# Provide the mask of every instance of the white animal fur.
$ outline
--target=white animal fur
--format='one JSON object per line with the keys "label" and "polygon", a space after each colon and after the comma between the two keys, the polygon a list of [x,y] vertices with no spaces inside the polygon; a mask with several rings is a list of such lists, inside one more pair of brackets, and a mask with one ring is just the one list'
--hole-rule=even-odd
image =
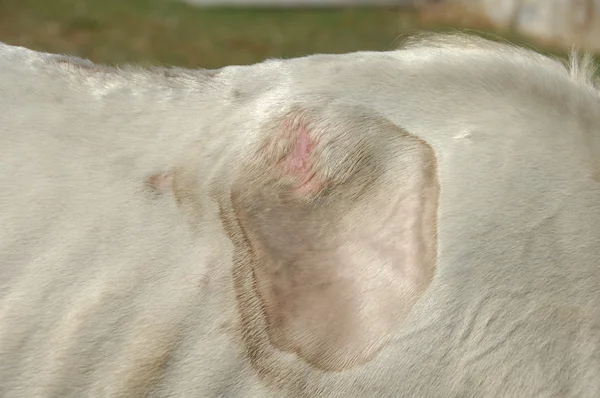
{"label": "white animal fur", "polygon": [[[79,60],[0,44],[0,378],[0,397],[465,397],[600,397],[600,102],[589,61],[566,65],[533,52],[471,37],[454,35],[418,38],[397,51],[314,56],[224,68],[217,71],[114,69]],[[349,160],[333,149],[321,157],[322,176],[335,176],[346,160],[377,182],[348,222],[369,222],[383,208],[386,196],[395,197],[409,166],[422,171],[425,163],[401,164],[400,148],[411,135],[433,150],[439,187],[435,270],[432,282],[405,318],[392,318],[390,329],[366,323],[390,338],[365,358],[334,356],[320,362],[293,352],[246,344],[256,330],[242,325],[244,311],[233,278],[236,256],[243,256],[227,229],[228,215],[236,205],[263,207],[254,189],[269,161],[259,157],[273,121],[294,109],[320,115],[322,126],[341,126],[333,143],[348,141]],[[374,163],[353,163],[352,145],[371,129],[358,148],[371,150]],[[352,204],[333,196],[333,208],[342,215]],[[286,228],[292,246],[302,219]],[[249,194],[245,202],[229,198],[232,191]],[[398,130],[397,139],[379,132]],[[374,301],[375,307],[398,303]]]}

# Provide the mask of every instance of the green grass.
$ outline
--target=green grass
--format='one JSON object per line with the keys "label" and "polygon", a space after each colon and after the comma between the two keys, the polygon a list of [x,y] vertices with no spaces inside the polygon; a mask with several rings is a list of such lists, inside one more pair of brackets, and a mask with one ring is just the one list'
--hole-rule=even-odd
{"label": "green grass", "polygon": [[[96,62],[113,64],[132,63],[214,68],[232,64],[248,64],[274,57],[286,58],[315,53],[340,53],[359,50],[388,50],[397,47],[403,36],[424,29],[444,30],[451,27],[422,25],[415,14],[392,9],[294,10],[200,9],[170,0],[0,0],[0,41],[45,51],[78,55]],[[523,41],[513,35],[510,40]]]}

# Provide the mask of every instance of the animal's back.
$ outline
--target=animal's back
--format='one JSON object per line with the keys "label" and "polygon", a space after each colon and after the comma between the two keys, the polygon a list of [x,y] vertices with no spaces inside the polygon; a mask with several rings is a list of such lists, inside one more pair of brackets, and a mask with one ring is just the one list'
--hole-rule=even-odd
{"label": "animal's back", "polygon": [[[77,60],[0,45],[0,356],[0,396],[153,396],[202,397],[293,396],[597,396],[599,313],[592,304],[599,298],[594,225],[600,218],[593,166],[598,147],[589,134],[600,122],[591,112],[598,104],[597,94],[575,84],[561,65],[477,41],[451,41],[403,52],[325,56],[225,69],[216,72],[117,70]],[[373,295],[365,288],[346,298],[357,306],[354,313],[333,300],[315,308],[331,307],[331,313],[312,318],[301,311],[314,302],[299,289],[286,294],[286,272],[279,273],[282,302],[290,308],[271,324],[262,320],[269,309],[252,295],[273,277],[255,264],[270,259],[310,267],[328,247],[320,242],[349,224],[358,226],[358,242],[349,238],[338,254],[387,229],[387,213],[395,222],[380,263],[377,240],[361,253],[360,261],[322,264],[356,272],[356,285],[384,276],[372,290],[392,288],[392,295]],[[274,341],[337,345],[328,335],[318,334],[321,321],[351,319],[358,330],[385,331],[387,318],[366,325],[356,313],[371,315],[396,306],[396,285],[387,283],[385,272],[364,272],[373,264],[400,264],[410,257],[418,266],[428,245],[437,249],[436,265],[415,278],[427,288],[406,319],[393,324],[389,337],[372,356],[354,355],[355,340],[338,347],[345,362],[329,358],[340,353],[325,345],[306,361],[305,352],[275,348]],[[272,149],[276,172],[301,173],[312,167],[321,166],[298,191],[278,193],[280,181],[270,180],[272,159],[258,156]],[[415,229],[437,228],[421,246],[405,248],[395,240],[407,225]],[[275,328],[298,313],[315,323],[270,335],[260,327]],[[313,203],[303,196],[324,188],[318,178],[345,179]],[[324,290],[346,279],[321,280],[331,269],[306,270]],[[393,219],[393,211],[407,208],[415,213],[428,208],[422,221],[409,213]],[[414,189],[426,187],[403,201],[401,188]],[[315,141],[309,126],[325,127]],[[460,63],[447,55],[465,49]],[[286,147],[296,132],[300,137],[295,148]],[[256,247],[243,257],[246,244]]]}

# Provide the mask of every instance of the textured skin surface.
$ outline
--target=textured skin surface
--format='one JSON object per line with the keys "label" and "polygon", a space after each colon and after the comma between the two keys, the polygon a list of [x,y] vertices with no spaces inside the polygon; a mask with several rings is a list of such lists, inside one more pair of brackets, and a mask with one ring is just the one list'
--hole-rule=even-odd
{"label": "textured skin surface", "polygon": [[515,397],[600,397],[600,101],[589,66],[574,59],[570,67],[527,51],[460,35],[412,41],[396,52],[314,56],[213,70],[113,69],[75,59],[0,44],[0,396],[5,397]]}

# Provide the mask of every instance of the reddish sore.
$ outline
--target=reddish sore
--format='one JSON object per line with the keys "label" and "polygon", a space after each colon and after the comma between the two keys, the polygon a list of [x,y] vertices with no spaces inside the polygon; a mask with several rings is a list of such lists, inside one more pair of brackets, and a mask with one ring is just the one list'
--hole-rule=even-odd
{"label": "reddish sore", "polygon": [[316,172],[313,170],[314,164],[313,154],[316,147],[316,143],[312,137],[309,127],[301,121],[295,120],[286,120],[284,126],[294,141],[292,148],[287,156],[282,160],[280,164],[286,172],[298,178],[300,183],[295,190],[300,193],[308,194],[317,192],[324,187],[325,182],[316,177]]}

